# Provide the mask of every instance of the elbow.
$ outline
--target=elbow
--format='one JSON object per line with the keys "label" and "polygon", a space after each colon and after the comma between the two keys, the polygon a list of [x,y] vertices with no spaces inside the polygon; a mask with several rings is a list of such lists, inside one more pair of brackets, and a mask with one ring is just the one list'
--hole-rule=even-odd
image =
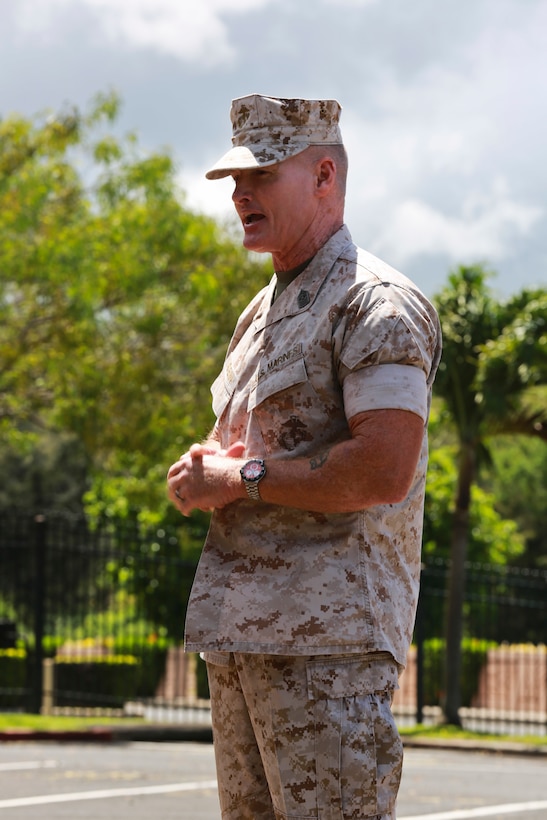
{"label": "elbow", "polygon": [[407,497],[409,493],[409,486],[408,487],[395,489],[391,493],[385,503],[392,504],[398,504],[403,502]]}
{"label": "elbow", "polygon": [[408,477],[392,477],[391,480],[386,480],[380,493],[381,499],[376,503],[385,504],[398,504],[406,500],[410,492],[413,481],[413,476]]}

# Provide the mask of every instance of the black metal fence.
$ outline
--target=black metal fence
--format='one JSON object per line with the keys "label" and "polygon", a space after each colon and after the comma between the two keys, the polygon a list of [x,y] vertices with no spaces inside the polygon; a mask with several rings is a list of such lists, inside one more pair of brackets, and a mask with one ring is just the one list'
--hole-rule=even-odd
{"label": "black metal fence", "polygon": [[[97,710],[135,713],[159,704],[173,709],[208,697],[203,665],[195,656],[185,656],[181,647],[185,608],[196,565],[181,558],[177,534],[160,529],[145,533],[135,525],[107,522],[98,524],[57,514],[31,516],[14,512],[0,514],[0,710],[40,712]],[[471,565],[467,566],[462,653],[462,722],[472,728],[544,734],[547,724],[547,572]],[[437,721],[443,698],[445,649],[443,635],[444,611],[449,562],[433,560],[424,565],[414,646],[394,704],[401,721]]]}
{"label": "black metal fence", "polygon": [[[460,689],[461,693],[460,717],[464,727],[482,731],[505,732],[513,734],[547,734],[547,571],[467,563],[466,569]],[[423,565],[419,605],[413,643],[407,668],[401,679],[401,691],[396,694],[395,701],[401,716],[409,715],[418,722],[435,722],[441,719],[441,707],[444,699],[445,667],[444,615],[450,566],[450,561],[430,559]]]}

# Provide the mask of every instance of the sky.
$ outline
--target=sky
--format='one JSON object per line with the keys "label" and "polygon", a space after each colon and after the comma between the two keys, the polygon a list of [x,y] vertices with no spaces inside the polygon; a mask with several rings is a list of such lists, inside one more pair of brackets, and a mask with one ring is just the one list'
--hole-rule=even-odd
{"label": "sky", "polygon": [[203,173],[230,147],[231,129],[229,114],[231,99],[253,93],[284,97],[335,98],[342,104],[341,128],[351,161],[345,216],[355,242],[404,272],[432,297],[447,284],[449,272],[459,265],[481,263],[496,273],[489,283],[501,300],[526,287],[547,286],[547,0],[0,0],[0,118],[16,112],[30,117],[45,110],[55,111],[72,104],[85,109],[97,93],[116,90],[123,101],[117,129],[136,132],[141,146],[150,151],[168,148],[177,162],[178,179],[189,207],[223,220],[232,212],[232,180],[207,181]]}

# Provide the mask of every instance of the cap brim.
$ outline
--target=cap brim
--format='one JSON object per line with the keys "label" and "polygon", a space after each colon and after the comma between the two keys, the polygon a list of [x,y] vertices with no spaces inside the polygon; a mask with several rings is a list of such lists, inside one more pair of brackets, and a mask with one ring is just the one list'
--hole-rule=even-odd
{"label": "cap brim", "polygon": [[262,164],[246,146],[236,146],[227,152],[205,175],[207,179],[219,179],[230,175],[233,171],[241,169],[254,168]]}
{"label": "cap brim", "polygon": [[230,175],[235,171],[270,166],[278,163],[305,150],[310,144],[295,144],[276,147],[269,145],[252,145],[253,151],[247,146],[234,146],[205,174],[206,178],[211,180],[220,179]]}

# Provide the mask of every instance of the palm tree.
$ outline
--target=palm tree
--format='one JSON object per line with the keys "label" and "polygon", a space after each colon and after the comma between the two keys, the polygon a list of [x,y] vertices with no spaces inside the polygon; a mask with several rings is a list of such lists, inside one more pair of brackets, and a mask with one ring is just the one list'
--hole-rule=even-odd
{"label": "palm tree", "polygon": [[547,289],[525,290],[503,303],[498,303],[485,283],[489,273],[480,265],[460,267],[449,276],[449,284],[435,300],[443,330],[443,356],[435,386],[436,394],[442,398],[455,429],[458,443],[458,476],[451,537],[451,566],[446,614],[446,656],[444,718],[447,723],[459,725],[462,621],[465,583],[465,566],[469,533],[469,517],[471,490],[482,464],[490,462],[487,443],[491,437],[504,434],[525,434],[547,441],[547,410],[537,402],[536,389],[547,384]]}

